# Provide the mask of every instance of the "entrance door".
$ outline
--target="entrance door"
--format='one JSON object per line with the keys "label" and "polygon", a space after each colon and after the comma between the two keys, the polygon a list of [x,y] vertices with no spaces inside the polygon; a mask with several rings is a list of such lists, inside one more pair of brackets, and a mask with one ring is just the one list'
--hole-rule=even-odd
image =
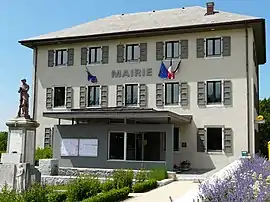
{"label": "entrance door", "polygon": [[146,161],[160,161],[160,132],[147,132],[145,133],[144,134],[144,156],[143,160]]}

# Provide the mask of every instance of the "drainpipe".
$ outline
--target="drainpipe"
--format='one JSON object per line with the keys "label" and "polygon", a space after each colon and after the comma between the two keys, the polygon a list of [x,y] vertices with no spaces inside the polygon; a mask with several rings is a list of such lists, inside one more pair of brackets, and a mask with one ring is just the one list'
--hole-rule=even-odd
{"label": "drainpipe", "polygon": [[249,108],[250,104],[250,87],[249,70],[249,58],[248,41],[248,25],[246,21],[245,26],[245,35],[246,51],[246,72],[247,94],[247,126],[248,142],[248,151],[249,155],[251,151],[250,133],[250,112]]}
{"label": "drainpipe", "polygon": [[36,80],[37,74],[37,61],[38,49],[36,46],[34,49],[34,70],[33,85],[33,101],[32,106],[33,104],[32,116],[33,120],[36,120],[36,116],[35,118],[36,112],[36,99],[37,93],[37,89],[36,85],[37,86],[36,82],[37,78]]}

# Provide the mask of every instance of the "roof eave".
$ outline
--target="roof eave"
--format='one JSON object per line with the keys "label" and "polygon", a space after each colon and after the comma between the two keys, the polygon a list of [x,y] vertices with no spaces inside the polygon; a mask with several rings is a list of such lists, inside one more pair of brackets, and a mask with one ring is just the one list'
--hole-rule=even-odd
{"label": "roof eave", "polygon": [[188,33],[193,32],[205,31],[209,31],[213,29],[225,29],[242,28],[238,26],[246,26],[246,24],[256,25],[259,24],[260,30],[257,30],[262,32],[262,36],[255,40],[262,40],[261,42],[263,46],[262,50],[258,50],[259,55],[258,56],[258,60],[259,64],[265,64],[266,60],[266,47],[265,40],[266,42],[265,31],[265,19],[259,18],[257,19],[244,20],[240,21],[228,22],[208,24],[195,25],[189,26],[184,26],[168,28],[161,28],[145,30],[132,31],[122,32],[103,34],[93,35],[77,36],[57,38],[44,39],[30,40],[23,40],[19,41],[20,44],[29,48],[34,48],[41,45],[48,45],[70,43],[101,40],[115,39],[125,37],[151,36],[163,34]]}

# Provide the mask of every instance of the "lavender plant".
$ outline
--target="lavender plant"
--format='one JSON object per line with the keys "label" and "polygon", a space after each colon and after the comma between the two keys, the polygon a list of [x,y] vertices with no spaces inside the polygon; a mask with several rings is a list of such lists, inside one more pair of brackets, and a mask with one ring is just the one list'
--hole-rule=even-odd
{"label": "lavender plant", "polygon": [[204,183],[200,184],[199,188],[200,196],[204,201],[217,202],[265,202],[270,199],[270,161],[262,157],[256,156],[254,158],[246,159],[241,159],[242,163],[238,169],[234,171],[230,171],[229,177],[222,179],[216,179],[214,183]]}

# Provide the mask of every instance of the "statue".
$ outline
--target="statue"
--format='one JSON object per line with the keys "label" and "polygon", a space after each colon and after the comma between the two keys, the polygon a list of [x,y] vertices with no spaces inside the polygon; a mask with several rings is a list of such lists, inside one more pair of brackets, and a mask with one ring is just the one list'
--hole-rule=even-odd
{"label": "statue", "polygon": [[28,92],[29,90],[29,86],[26,82],[26,79],[22,79],[21,82],[22,82],[22,86],[19,88],[18,93],[20,93],[20,102],[18,114],[18,117],[23,117],[27,119],[30,119],[29,112],[29,96]]}
{"label": "statue", "polygon": [[16,190],[18,193],[22,193],[20,192],[24,191],[25,187],[24,189],[24,178],[23,180],[25,172],[24,171],[24,167],[23,163],[19,163],[17,167],[16,178]]}

